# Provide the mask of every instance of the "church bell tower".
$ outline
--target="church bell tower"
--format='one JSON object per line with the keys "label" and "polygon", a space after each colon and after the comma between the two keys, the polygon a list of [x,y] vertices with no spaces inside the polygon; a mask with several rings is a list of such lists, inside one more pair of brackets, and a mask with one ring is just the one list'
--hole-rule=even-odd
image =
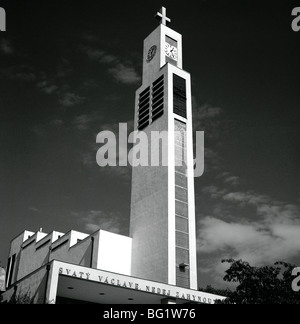
{"label": "church bell tower", "polygon": [[[190,74],[183,70],[182,36],[167,26],[171,21],[166,14],[166,9],[162,8],[157,17],[160,21],[160,25],[144,40],[143,71],[143,83],[136,93],[135,116],[135,130],[146,134],[150,142],[154,133],[161,132],[167,132],[167,143],[163,146],[163,150],[167,157],[167,164],[163,165],[161,157],[159,166],[151,166],[151,158],[148,166],[133,166],[131,208],[130,235],[133,239],[132,264],[132,276],[191,289],[198,289],[197,280],[196,235],[194,184],[192,110],[191,81]],[[149,155],[155,150],[160,150],[160,146],[155,147],[152,142],[152,148],[149,147]]]}

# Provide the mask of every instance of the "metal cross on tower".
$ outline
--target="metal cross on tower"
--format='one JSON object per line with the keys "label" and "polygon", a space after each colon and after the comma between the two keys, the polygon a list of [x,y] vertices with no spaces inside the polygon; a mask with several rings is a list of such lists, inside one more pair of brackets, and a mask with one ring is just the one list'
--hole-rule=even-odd
{"label": "metal cross on tower", "polygon": [[167,24],[171,22],[171,18],[170,20],[167,16],[167,12],[165,7],[162,7],[160,12],[157,13],[156,16],[157,19],[161,20],[161,24],[165,25],[166,27],[167,25]]}

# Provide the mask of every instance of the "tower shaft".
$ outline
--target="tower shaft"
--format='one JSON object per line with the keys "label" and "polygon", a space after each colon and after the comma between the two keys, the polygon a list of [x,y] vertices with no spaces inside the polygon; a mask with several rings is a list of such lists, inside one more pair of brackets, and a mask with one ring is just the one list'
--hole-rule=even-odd
{"label": "tower shaft", "polygon": [[[133,240],[132,275],[138,277],[161,282],[186,288],[197,289],[196,231],[195,220],[194,176],[193,153],[192,107],[191,82],[190,74],[182,70],[182,36],[166,26],[162,23],[144,42],[143,85],[136,91],[135,118],[135,128],[138,138],[141,133],[148,137],[149,149],[149,166],[137,166],[133,168],[130,233]],[[157,155],[161,150],[158,167],[150,164],[154,151]],[[160,132],[163,144],[153,140]]]}

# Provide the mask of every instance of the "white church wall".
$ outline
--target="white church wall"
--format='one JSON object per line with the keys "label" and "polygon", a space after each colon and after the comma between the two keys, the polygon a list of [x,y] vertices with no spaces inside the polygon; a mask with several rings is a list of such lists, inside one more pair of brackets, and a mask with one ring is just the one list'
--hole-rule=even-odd
{"label": "white church wall", "polygon": [[132,246],[132,240],[131,238],[119,235],[101,230],[100,233],[99,245],[98,254],[98,261],[97,268],[102,270],[121,274],[126,275],[131,275],[131,268]]}
{"label": "white church wall", "polygon": [[71,231],[70,240],[70,247],[71,247],[78,243],[78,242],[83,240],[87,238],[89,235],[87,234],[75,231]]}

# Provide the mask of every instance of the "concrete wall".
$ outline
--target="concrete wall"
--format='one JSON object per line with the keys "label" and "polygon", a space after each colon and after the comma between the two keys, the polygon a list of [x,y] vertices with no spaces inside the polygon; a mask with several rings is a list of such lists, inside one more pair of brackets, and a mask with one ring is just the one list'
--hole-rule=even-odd
{"label": "concrete wall", "polygon": [[[13,283],[20,280],[49,262],[54,259],[86,266],[90,266],[91,258],[91,239],[85,240],[90,235],[74,231],[71,231],[66,234],[58,232],[53,232],[50,234],[39,232],[35,233],[26,231],[13,240],[11,244],[10,255],[17,254],[12,284]],[[59,245],[67,240],[66,244],[60,246]],[[50,253],[50,248],[53,249]]]}
{"label": "concrete wall", "polygon": [[[154,81],[154,78],[160,73],[160,69],[166,64],[165,48],[164,43],[165,45],[165,36],[167,35],[177,41],[178,45],[178,66],[181,70],[183,64],[182,45],[182,36],[178,33],[168,27],[161,24],[146,38],[144,42],[143,59],[143,85],[149,84]],[[151,62],[147,63],[146,61],[149,51],[152,46],[157,46],[157,51],[155,56]]]}
{"label": "concrete wall", "polygon": [[49,248],[51,244],[51,242],[44,246],[38,250],[37,251],[35,241],[34,243],[22,249],[20,256],[20,260],[17,278],[17,281],[23,278],[47,263],[48,263],[49,259]]}
{"label": "concrete wall", "polygon": [[46,287],[47,277],[47,271],[46,267],[44,267],[33,273],[17,284],[15,287],[13,286],[7,291],[3,295],[3,302],[12,302],[15,298],[17,303],[29,303],[31,302],[35,304],[43,304],[45,300]]}
{"label": "concrete wall", "polygon": [[[168,246],[168,167],[137,166],[133,168],[132,173],[131,217],[130,222],[130,235],[133,239],[132,260],[132,275],[136,277],[157,281],[164,283],[168,283],[168,255],[169,251]],[[149,157],[151,157],[151,149],[150,140],[152,131],[168,131],[168,94],[165,90],[165,106],[164,115],[144,130],[149,140]],[[150,80],[150,85],[163,74],[165,75],[165,88],[167,85],[167,65],[162,69],[160,74],[156,74],[155,70],[151,71]],[[142,88],[137,91],[136,102],[136,113],[138,109],[138,101],[139,93],[143,91],[149,84],[144,84]],[[137,113],[135,119],[135,125],[137,125]]]}
{"label": "concrete wall", "polygon": [[[189,233],[189,265],[190,289],[198,289],[197,276],[197,262],[196,239],[196,229],[195,206],[194,177],[193,154],[193,135],[192,112],[191,78],[190,74],[176,67],[169,65],[168,68],[169,77],[170,103],[171,107],[169,115],[169,129],[172,134],[174,131],[174,123],[176,119],[186,123],[187,131],[187,169],[188,191],[188,205]],[[173,74],[176,74],[186,80],[187,110],[187,118],[185,119],[173,113]],[[175,193],[172,188],[175,188],[175,177],[169,183],[170,190],[169,203],[170,201],[169,210],[170,211],[174,210],[175,215]],[[175,233],[175,219],[172,221],[173,214],[171,211],[170,216],[170,233]],[[175,173],[175,167],[170,164],[170,179]],[[171,157],[175,155],[174,146],[170,153]],[[175,246],[175,242],[169,241],[170,246]],[[176,267],[178,270],[179,265],[176,259]],[[174,139],[169,141],[174,143]],[[177,282],[173,284],[179,284]]]}
{"label": "concrete wall", "polygon": [[[73,231],[71,231],[58,240],[55,245],[52,246],[52,250],[49,261],[55,260],[80,265],[87,267],[91,267],[91,262],[92,248],[93,244],[92,239],[88,235]],[[93,235],[95,243],[99,238],[99,231]],[[65,242],[66,244],[60,245]],[[96,255],[95,253],[93,259]]]}
{"label": "concrete wall", "polygon": [[[188,189],[189,249],[190,258],[189,263],[190,287],[197,290],[196,234],[195,217],[193,159],[192,110],[191,83],[190,75],[182,70],[183,66],[182,35],[161,24],[155,31],[146,38],[144,42],[143,65],[143,84],[136,94],[135,117],[135,131],[137,127],[137,120],[139,105],[139,95],[164,73],[165,78],[164,99],[164,115],[144,130],[149,140],[153,131],[169,131],[167,148],[168,156],[168,167],[139,166],[133,167],[132,182],[130,235],[133,239],[132,275],[138,277],[175,285],[178,281],[176,277],[176,269],[180,269],[176,257],[176,231],[175,208],[175,149],[174,128],[175,118],[187,124],[187,165]],[[187,118],[183,118],[173,113],[173,74],[176,74],[186,80]],[[167,36],[177,41],[178,49],[178,58],[177,67],[166,63],[165,44]],[[157,52],[151,62],[147,62],[148,51],[152,46],[157,46]]]}
{"label": "concrete wall", "polygon": [[16,253],[17,257],[14,269],[14,278],[12,284],[24,278],[47,264],[53,260],[61,261],[90,268],[100,268],[109,271],[129,275],[131,274],[131,260],[132,242],[131,238],[99,230],[99,231],[91,235],[86,234],[74,231],[65,234],[57,232],[53,232],[50,234],[41,233],[25,232],[12,241],[10,256]]}
{"label": "concrete wall", "polygon": [[98,260],[97,269],[131,276],[131,264],[132,244],[132,240],[131,238],[115,234],[105,231],[100,230],[100,236],[98,252]]}
{"label": "concrete wall", "polygon": [[87,234],[75,231],[71,231],[70,242],[70,247],[74,246],[75,245],[80,241],[84,240],[88,237],[90,236]]}
{"label": "concrete wall", "polygon": [[[38,232],[32,237],[28,240],[23,243],[20,255],[20,261],[18,265],[18,269],[17,280],[21,279],[38,269],[49,262],[50,251],[50,247],[53,242],[57,241],[59,237],[65,234],[57,232],[53,232],[48,235],[44,233]],[[31,240],[33,242],[30,244]]]}
{"label": "concrete wall", "polygon": [[[182,68],[183,57],[182,52],[182,35],[161,24],[156,30],[145,39],[144,43],[143,66],[143,85],[137,92],[135,110],[135,130],[137,126],[137,121],[139,98],[139,94],[164,74],[164,115],[144,130],[150,140],[152,131],[160,132],[165,131],[169,132],[166,150],[168,155],[168,166],[150,167],[133,167],[132,178],[131,216],[130,227],[130,235],[133,239],[132,275],[138,277],[176,285],[176,262],[175,239],[175,199],[174,132],[173,96],[172,77],[170,70],[170,65],[166,63],[165,45],[166,35],[177,41],[178,49],[178,66],[177,70]],[[149,49],[154,45],[158,46],[156,55],[150,63],[146,61]],[[149,148],[149,157],[151,152]]]}
{"label": "concrete wall", "polygon": [[7,268],[7,279],[11,274],[12,278],[11,282],[13,283],[17,280],[18,276],[18,271],[20,264],[21,251],[21,247],[24,242],[28,240],[32,237],[32,241],[36,239],[35,232],[25,231],[19,235],[12,240],[10,245],[9,258],[10,258],[14,255],[16,255],[16,258],[14,268],[12,269],[8,263]]}

